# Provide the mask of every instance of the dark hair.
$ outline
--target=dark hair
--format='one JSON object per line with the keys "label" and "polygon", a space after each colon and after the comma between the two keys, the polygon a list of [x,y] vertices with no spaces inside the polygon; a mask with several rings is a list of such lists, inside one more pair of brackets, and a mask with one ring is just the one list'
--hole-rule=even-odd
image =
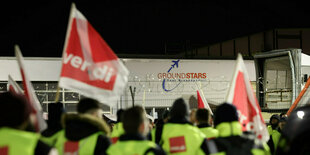
{"label": "dark hair", "polygon": [[203,123],[208,123],[209,117],[209,111],[206,109],[198,109],[196,112],[196,120],[200,123],[205,122]]}
{"label": "dark hair", "polygon": [[122,122],[122,116],[124,112],[124,110],[123,109],[119,109],[117,112],[117,122]]}
{"label": "dark hair", "polygon": [[86,113],[91,110],[100,109],[101,107],[100,108],[100,104],[97,100],[90,98],[84,98],[82,99],[81,99],[77,105],[77,112],[80,113]]}
{"label": "dark hair", "polygon": [[229,122],[238,121],[238,115],[236,107],[232,104],[226,103],[222,103],[224,104],[219,105],[216,110],[215,114],[214,125],[216,126],[221,123],[224,122]]}
{"label": "dark hair", "polygon": [[49,128],[51,126],[61,126],[60,123],[61,121],[61,117],[64,112],[65,114],[65,110],[62,103],[60,102],[56,102],[58,103],[52,103],[48,104],[48,124]]}
{"label": "dark hair", "polygon": [[189,115],[189,108],[187,104],[183,98],[179,98],[175,100],[172,106],[170,113],[171,118],[183,118]]}
{"label": "dark hair", "polygon": [[31,112],[31,109],[30,104],[29,104],[24,96],[17,95],[10,92],[6,92],[4,93],[0,93],[0,127],[6,126],[8,127],[17,128],[29,119],[29,116]]}
{"label": "dark hair", "polygon": [[123,126],[126,133],[133,134],[138,133],[139,127],[144,121],[144,113],[145,115],[143,108],[139,106],[135,106],[135,107],[130,108],[125,111],[123,115]]}

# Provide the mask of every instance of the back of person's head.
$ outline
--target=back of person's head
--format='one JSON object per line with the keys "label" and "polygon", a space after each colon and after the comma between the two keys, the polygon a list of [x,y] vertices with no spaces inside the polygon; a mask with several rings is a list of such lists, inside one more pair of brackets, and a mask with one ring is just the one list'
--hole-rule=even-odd
{"label": "back of person's head", "polygon": [[206,109],[201,109],[203,108],[199,109],[196,111],[196,119],[199,125],[200,124],[205,123],[209,123],[209,115],[210,115],[208,110]]}
{"label": "back of person's head", "polygon": [[0,127],[7,127],[23,129],[22,125],[23,126],[26,127],[28,120],[29,122],[29,117],[31,112],[31,108],[25,97],[14,94],[9,92],[4,92],[6,93],[0,93]]}
{"label": "back of person's head", "polygon": [[310,153],[310,140],[309,142],[310,136],[310,105],[307,105],[303,107],[300,107],[291,112],[291,113],[288,117],[286,124],[283,129],[282,132],[281,137],[279,141],[277,150],[276,154],[279,155],[288,155],[292,154],[297,155],[309,155]]}
{"label": "back of person's head", "polygon": [[[126,133],[129,134],[135,134],[139,133],[143,134],[141,130],[141,125],[145,123],[143,122],[147,122],[146,119],[145,113],[142,107],[138,106],[136,106],[128,109],[124,112],[122,120],[123,120],[123,127]],[[144,128],[147,128],[147,126],[144,126]]]}
{"label": "back of person's head", "polygon": [[225,122],[229,122],[238,121],[238,115],[236,107],[232,104],[226,103],[224,103],[220,105],[217,108],[215,113],[214,124],[215,128],[218,124]]}
{"label": "back of person's head", "polygon": [[65,114],[65,110],[62,103],[60,102],[56,102],[58,103],[54,103],[48,104],[48,123],[49,127],[51,124],[52,126],[56,125],[60,125],[61,117],[64,112]]}
{"label": "back of person's head", "polygon": [[171,118],[187,118],[189,115],[189,109],[188,105],[183,98],[179,98],[175,100],[171,108],[170,115]]}
{"label": "back of person's head", "polygon": [[122,116],[124,112],[124,110],[123,109],[119,109],[117,112],[117,122],[122,122]]}
{"label": "back of person's head", "polygon": [[90,98],[84,98],[80,100],[77,105],[77,112],[83,114],[87,113],[91,113],[95,110],[100,109],[100,104],[97,100]]}

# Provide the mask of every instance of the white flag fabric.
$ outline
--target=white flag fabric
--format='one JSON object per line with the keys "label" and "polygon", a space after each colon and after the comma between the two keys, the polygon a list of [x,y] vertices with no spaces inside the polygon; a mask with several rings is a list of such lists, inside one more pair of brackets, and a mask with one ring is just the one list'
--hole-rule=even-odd
{"label": "white flag fabric", "polygon": [[239,53],[237,60],[237,62],[234,75],[231,83],[229,91],[227,95],[226,102],[230,103],[235,105],[238,111],[239,117],[239,122],[241,123],[243,131],[253,131],[257,136],[257,138],[263,141],[267,142],[269,139],[269,134],[266,126],[264,122],[258,102],[251,85],[250,82],[248,74],[242,57]]}
{"label": "white flag fabric", "polygon": [[12,92],[16,94],[23,95],[24,94],[23,91],[13,78],[9,75],[8,76],[8,91]]}
{"label": "white flag fabric", "polygon": [[78,11],[73,3],[72,5],[66,39],[63,54],[62,68],[59,82],[59,86],[68,89],[74,90],[79,92],[85,96],[96,99],[103,103],[107,104],[111,106],[111,102],[118,100],[120,96],[123,92],[128,80],[129,71],[127,69],[116,55],[95,29],[91,25],[79,10]]}
{"label": "white flag fabric", "polygon": [[16,44],[15,47],[15,55],[17,59],[18,64],[20,69],[21,75],[23,80],[24,92],[25,95],[31,105],[32,109],[32,113],[35,114],[36,118],[34,121],[35,129],[38,131],[36,132],[40,132],[46,129],[47,128],[47,124],[43,117],[43,113],[41,105],[34,91],[33,86],[28,77],[25,69],[24,60],[21,52],[19,47]]}

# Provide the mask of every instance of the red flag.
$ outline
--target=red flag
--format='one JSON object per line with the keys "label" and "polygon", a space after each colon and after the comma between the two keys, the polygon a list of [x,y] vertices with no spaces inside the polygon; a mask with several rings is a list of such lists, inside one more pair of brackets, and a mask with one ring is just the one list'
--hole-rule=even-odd
{"label": "red flag", "polygon": [[9,91],[14,93],[17,94],[24,94],[22,89],[20,87],[10,75],[8,75],[8,89]]}
{"label": "red flag", "polygon": [[238,111],[239,117],[239,121],[242,125],[243,132],[244,131],[252,131],[256,134],[259,139],[264,141],[268,141],[269,137],[269,135],[266,126],[264,122],[258,102],[256,97],[254,94],[245,65],[241,55],[239,53],[237,60],[235,71],[231,85],[227,96],[226,101],[235,105]]}
{"label": "red flag", "polygon": [[203,92],[201,90],[197,90],[197,96],[198,104],[198,108],[204,108],[209,110],[211,114],[212,116],[213,114],[213,113],[209,105],[204,96]]}
{"label": "red flag", "polygon": [[74,4],[72,4],[65,45],[64,47],[63,56],[62,68],[59,82],[59,86],[65,88],[75,90],[86,96],[98,99],[100,101],[108,104],[112,101],[117,100],[121,94],[128,80],[129,71],[127,69],[104,40],[103,40],[99,34],[91,25],[83,15],[76,9]]}
{"label": "red flag", "polygon": [[21,72],[22,80],[23,78],[24,93],[26,97],[31,105],[32,109],[32,113],[35,114],[35,118],[34,122],[35,128],[38,132],[45,130],[47,127],[46,121],[43,118],[43,114],[41,105],[37,98],[36,93],[35,95],[34,90],[32,84],[29,79],[26,73],[24,65],[23,57],[19,48],[16,44],[15,46],[15,55],[17,59],[18,64]]}

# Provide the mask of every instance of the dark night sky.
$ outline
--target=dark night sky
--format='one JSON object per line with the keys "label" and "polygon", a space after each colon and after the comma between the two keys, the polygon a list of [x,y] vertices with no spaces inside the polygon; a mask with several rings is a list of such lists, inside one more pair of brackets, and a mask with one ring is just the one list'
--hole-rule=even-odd
{"label": "dark night sky", "polygon": [[[192,44],[192,47],[209,44],[234,38],[245,35],[275,28],[301,28],[310,27],[309,13],[308,5],[291,1],[272,2],[268,0],[258,1],[219,0],[215,1],[181,0],[136,0],[128,1],[112,0],[90,1],[75,1],[77,7],[86,17],[94,27],[108,43],[117,54],[164,54],[164,43],[177,42],[183,42],[186,40]],[[0,48],[1,56],[14,56],[13,48],[14,44],[19,44],[24,56],[41,57],[61,57],[66,32],[71,1],[52,1],[43,3],[25,2],[19,2],[19,1],[1,4],[1,19],[0,34],[1,44]]]}

